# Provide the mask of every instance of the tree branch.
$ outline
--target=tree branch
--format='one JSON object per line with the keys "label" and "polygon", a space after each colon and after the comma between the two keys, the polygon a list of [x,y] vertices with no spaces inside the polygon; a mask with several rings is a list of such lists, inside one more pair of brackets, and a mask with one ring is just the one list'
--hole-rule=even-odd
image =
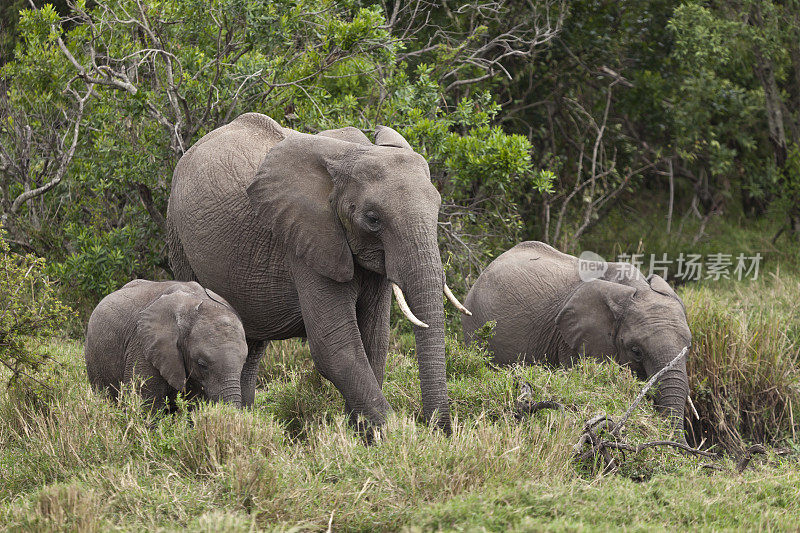
{"label": "tree branch", "polygon": [[72,132],[72,140],[67,152],[60,157],[59,166],[53,178],[45,184],[37,188],[23,192],[13,202],[10,209],[10,214],[16,214],[22,205],[32,199],[42,195],[56,186],[61,182],[66,171],[73,157],[78,142],[80,129],[84,113],[85,103],[92,94],[93,84],[88,83],[86,94],[82,97],[78,97],[76,92],[76,99],[78,104],[78,108]]}

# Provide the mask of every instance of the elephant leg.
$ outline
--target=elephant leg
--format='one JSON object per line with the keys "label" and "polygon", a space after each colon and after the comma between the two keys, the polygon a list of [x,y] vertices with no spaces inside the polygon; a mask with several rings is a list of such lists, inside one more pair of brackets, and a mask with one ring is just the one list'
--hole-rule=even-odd
{"label": "elephant leg", "polygon": [[248,354],[242,369],[241,376],[241,385],[242,407],[252,407],[254,403],[256,383],[257,383],[259,363],[265,352],[267,341],[251,339],[247,339],[248,350]]}
{"label": "elephant leg", "polygon": [[[141,387],[139,391],[143,399],[145,406],[145,411],[157,412],[163,410],[171,411],[170,395],[174,398],[176,391],[169,386],[160,376],[152,376],[147,378],[141,383]],[[143,379],[139,375],[137,379]]]}
{"label": "elephant leg", "polygon": [[370,426],[381,426],[391,408],[382,393],[364,348],[356,314],[356,305],[359,291],[357,282],[339,283],[318,274],[304,265],[295,266],[295,280],[310,349],[316,367],[322,376],[331,381],[344,397],[351,422],[362,430],[369,429],[360,423],[359,416],[363,416]]}
{"label": "elephant leg", "polygon": [[391,303],[391,288],[390,283],[385,277],[373,272],[364,272],[361,291],[356,304],[356,313],[363,346],[379,387],[382,387],[389,344],[390,317]]}

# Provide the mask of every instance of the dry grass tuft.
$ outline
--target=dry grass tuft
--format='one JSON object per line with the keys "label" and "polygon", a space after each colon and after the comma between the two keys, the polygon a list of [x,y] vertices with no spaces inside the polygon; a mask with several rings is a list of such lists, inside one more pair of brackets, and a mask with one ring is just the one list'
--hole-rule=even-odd
{"label": "dry grass tuft", "polygon": [[729,451],[741,451],[747,442],[771,443],[795,434],[794,406],[800,406],[800,372],[797,365],[800,360],[799,347],[787,333],[790,324],[782,315],[762,309],[756,312],[733,307],[716,299],[710,288],[686,289],[682,296],[687,308],[694,339],[694,346],[688,365],[692,395],[701,417],[700,425],[694,424],[695,439],[706,437],[721,444]]}
{"label": "dry grass tuft", "polygon": [[183,425],[185,433],[176,440],[175,451],[187,473],[213,476],[219,474],[228,463],[237,461],[244,457],[272,455],[276,449],[284,445],[285,438],[283,428],[273,420],[257,420],[251,412],[239,412],[230,406],[212,406],[205,404],[190,413],[188,422]]}
{"label": "dry grass tuft", "polygon": [[86,489],[76,484],[47,486],[39,492],[37,504],[34,515],[34,524],[43,526],[50,530],[72,530],[85,532],[102,531],[101,525],[97,517],[103,514],[103,506],[94,491]]}

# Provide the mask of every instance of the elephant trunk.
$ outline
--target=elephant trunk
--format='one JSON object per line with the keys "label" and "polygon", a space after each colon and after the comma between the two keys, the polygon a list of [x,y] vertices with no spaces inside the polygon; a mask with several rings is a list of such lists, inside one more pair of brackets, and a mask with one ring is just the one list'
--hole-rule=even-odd
{"label": "elephant trunk", "polygon": [[[432,241],[400,255],[403,259],[399,263],[398,274],[391,279],[401,278],[401,287],[405,293],[410,308],[414,315],[428,327],[415,325],[414,329],[422,395],[423,411],[427,420],[436,417],[437,424],[448,434],[452,432],[445,372],[445,335],[443,297],[443,270],[434,231]],[[407,242],[418,244],[426,240],[410,238]]]}
{"label": "elephant trunk", "polygon": [[215,401],[220,401],[234,405],[237,408],[241,408],[242,404],[241,384],[240,379],[240,373],[233,373],[220,382],[219,390],[214,391],[210,391],[209,397]]}
{"label": "elephant trunk", "polygon": [[683,430],[684,409],[687,399],[689,389],[685,361],[681,361],[672,369],[663,375],[659,380],[655,403],[659,410],[664,414],[670,417],[674,431],[679,442],[685,442],[685,438]]}

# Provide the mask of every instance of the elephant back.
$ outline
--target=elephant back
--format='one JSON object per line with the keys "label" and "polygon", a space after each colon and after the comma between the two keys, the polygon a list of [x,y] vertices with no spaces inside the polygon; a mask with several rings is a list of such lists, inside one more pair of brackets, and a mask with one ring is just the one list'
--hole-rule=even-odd
{"label": "elephant back", "polygon": [[528,298],[536,295],[540,286],[556,279],[557,283],[551,285],[567,290],[579,281],[576,257],[562,253],[546,243],[536,241],[526,241],[516,245],[499,256],[482,272],[467,296],[467,307],[472,310],[468,303],[473,303],[475,307],[482,307],[484,298],[504,302],[511,298],[521,304],[520,298]]}
{"label": "elephant back", "polygon": [[517,245],[500,255],[483,271],[467,296],[465,304],[472,312],[474,316],[462,318],[465,340],[472,340],[474,331],[488,321],[497,321],[494,337],[488,342],[497,363],[510,363],[516,361],[521,354],[525,359],[554,361],[557,356],[555,346],[550,346],[555,317],[561,304],[579,281],[576,258],[561,252],[544,243],[536,241],[527,241]]}
{"label": "elephant back", "polygon": [[269,228],[251,206],[247,192],[267,154],[284,139],[297,133],[276,123],[272,118],[256,113],[246,113],[203,137],[183,155],[175,168],[167,211],[167,228],[171,264],[176,277],[183,280],[195,280],[227,300],[240,315],[249,337],[261,337],[268,331],[278,331],[287,336],[296,332],[298,322],[302,325],[301,317],[283,308],[276,310],[270,291],[285,291],[296,296],[290,287],[289,273]]}
{"label": "elephant back", "polygon": [[245,113],[226,125],[209,132],[194,144],[179,161],[174,173],[172,188],[174,194],[176,186],[180,186],[184,180],[196,179],[197,173],[216,159],[226,161],[234,166],[238,164],[242,166],[242,170],[232,173],[232,177],[237,178],[237,185],[244,189],[252,180],[261,162],[272,147],[279,143],[292,131],[282,127],[270,117],[259,113]]}

